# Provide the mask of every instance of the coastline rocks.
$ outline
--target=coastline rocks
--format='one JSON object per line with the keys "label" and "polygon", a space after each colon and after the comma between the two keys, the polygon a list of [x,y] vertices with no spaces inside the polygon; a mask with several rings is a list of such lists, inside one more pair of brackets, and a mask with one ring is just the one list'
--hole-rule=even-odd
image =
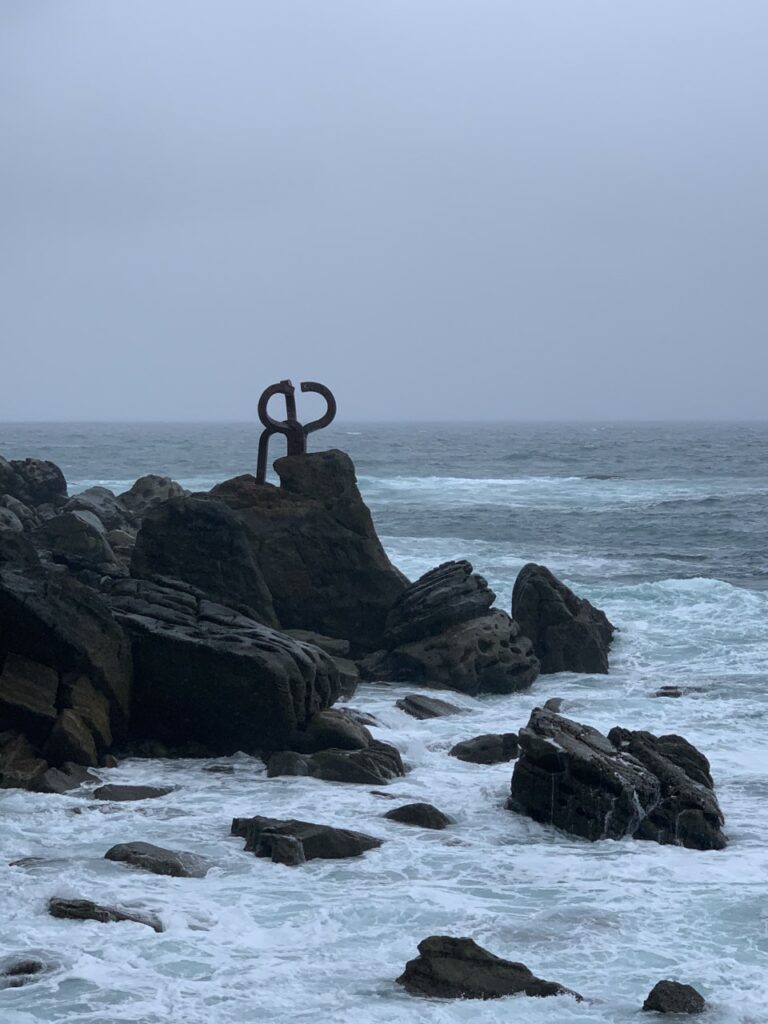
{"label": "coastline rocks", "polygon": [[305,730],[294,734],[290,744],[290,748],[301,753],[311,754],[331,748],[346,750],[357,750],[369,747],[373,741],[372,735],[365,726],[340,709],[330,709],[317,712],[312,716]]}
{"label": "coastline rocks", "polygon": [[481,693],[510,693],[530,686],[538,675],[539,665],[529,640],[521,634],[518,624],[505,613],[491,607],[496,595],[466,560],[443,564],[425,574],[398,597],[388,615],[384,639],[387,651],[365,662],[363,669],[368,678],[375,677],[447,688],[474,695]]}
{"label": "coastline rocks", "polygon": [[351,458],[338,450],[283,457],[274,463],[282,486],[258,485],[252,475],[243,475],[214,486],[209,496],[226,502],[246,528],[255,562],[263,574],[279,622],[287,629],[300,629],[347,639],[362,653],[380,647],[387,613],[408,582],[391,564],[378,538],[369,512],[360,495]]}
{"label": "coastline rocks", "polygon": [[466,762],[488,765],[506,762],[515,759],[518,755],[518,738],[516,733],[507,733],[503,734],[484,734],[456,744],[449,750],[449,755]]}
{"label": "coastline rocks", "polygon": [[100,787],[94,791],[93,796],[97,800],[117,802],[128,802],[159,798],[173,792],[174,787],[133,786],[129,785],[108,784]]}
{"label": "coastline rocks", "polygon": [[130,489],[118,496],[118,500],[135,518],[141,518],[153,507],[169,499],[182,496],[187,493],[181,485],[167,477],[160,476],[155,474],[148,474],[137,479]]}
{"label": "coastline rocks", "polygon": [[104,526],[93,513],[81,510],[61,513],[48,519],[35,531],[34,538],[38,545],[50,552],[51,559],[57,563],[62,563],[73,570],[93,570],[104,573],[121,571],[106,536]]}
{"label": "coastline rocks", "polygon": [[662,980],[656,984],[645,1000],[642,1009],[646,1011],[654,1011],[662,1013],[691,1014],[698,1014],[704,1012],[706,1008],[706,1001],[696,989],[689,985],[669,980]]}
{"label": "coastline rocks", "polygon": [[278,624],[271,598],[262,574],[255,561],[245,528],[228,506],[221,501],[192,497],[173,497],[150,509],[145,516],[137,536],[131,560],[131,576],[138,578],[168,577],[181,580],[201,590],[212,600],[231,606],[239,606],[255,620],[275,628]]}
{"label": "coastline rocks", "polygon": [[49,461],[29,458],[21,460],[6,460],[0,456],[0,493],[9,495],[28,506],[38,506],[44,504],[60,506],[67,497],[67,485],[63,474],[57,465]]}
{"label": "coastline rocks", "polygon": [[403,711],[418,720],[424,720],[464,713],[464,709],[443,700],[417,694],[410,694],[396,702],[396,706]]}
{"label": "coastline rocks", "polygon": [[130,636],[133,650],[135,707],[132,723],[133,738],[156,740],[173,747],[196,742],[215,755],[283,749],[294,731],[303,727],[315,712],[330,706],[339,695],[338,674],[331,658],[315,647],[294,640],[231,609],[207,600],[194,588],[171,580],[161,584],[140,580],[122,580],[114,584],[109,599],[117,619]]}
{"label": "coastline rocks", "polygon": [[307,776],[327,781],[379,785],[388,783],[391,779],[404,776],[405,771],[400,754],[394,746],[373,739],[367,748],[359,750],[326,749],[311,755],[302,754],[294,751],[284,751],[273,754],[267,762],[267,776],[271,778],[281,776]]}
{"label": "coastline rocks", "polygon": [[132,530],[136,524],[135,517],[112,491],[105,487],[94,486],[77,494],[69,499],[63,507],[64,513],[80,511],[85,511],[95,515],[107,531],[119,531]]}
{"label": "coastline rocks", "polygon": [[47,973],[54,967],[52,965],[26,953],[7,956],[0,959],[0,989],[15,988],[28,984],[36,980],[41,976]]}
{"label": "coastline rocks", "polygon": [[521,569],[514,585],[512,599],[512,614],[523,632],[530,638],[544,674],[568,671],[593,674],[608,674],[608,652],[615,629],[601,610],[596,608],[587,600],[578,597],[544,566],[529,563]]}
{"label": "coastline rocks", "polygon": [[432,998],[492,999],[520,993],[530,996],[570,995],[580,1001],[582,997],[557,983],[537,978],[524,964],[505,960],[491,953],[475,943],[471,938],[457,938],[446,936],[430,936],[418,944],[419,956],[407,963],[404,972],[396,981],[411,995]]}
{"label": "coastline rocks", "polygon": [[158,933],[164,932],[163,925],[156,916],[135,911],[125,911],[115,907],[98,904],[92,901],[83,899],[71,899],[59,897],[52,897],[48,904],[48,911],[51,916],[58,918],[76,920],[92,920],[103,923],[120,922],[132,922],[148,926]]}
{"label": "coastline rocks", "polygon": [[157,874],[176,877],[202,878],[209,872],[211,864],[203,858],[192,853],[171,851],[145,842],[132,842],[125,844],[118,844],[109,849],[105,855],[105,859],[121,863]]}
{"label": "coastline rocks", "polygon": [[40,757],[25,736],[10,732],[0,733],[0,789],[16,788],[29,789],[36,789],[40,783],[48,769],[48,763]]}
{"label": "coastline rocks", "polygon": [[314,859],[338,859],[361,856],[364,852],[382,846],[382,840],[359,832],[291,819],[285,820],[257,816],[250,818],[235,818],[232,823],[231,834],[246,839],[245,851],[253,853],[258,857],[269,857],[273,862],[295,865]]}
{"label": "coastline rocks", "polygon": [[727,841],[721,830],[723,817],[711,787],[707,759],[681,737],[655,737],[648,733],[635,733],[616,728],[606,737],[597,730],[537,707],[532,713],[528,725],[519,732],[520,756],[513,771],[509,808],[588,840],[619,839],[626,836],[696,849],[723,849]]}
{"label": "coastline rocks", "polygon": [[442,830],[452,823],[452,819],[429,803],[417,802],[394,808],[383,815],[385,818],[409,825],[436,830]]}

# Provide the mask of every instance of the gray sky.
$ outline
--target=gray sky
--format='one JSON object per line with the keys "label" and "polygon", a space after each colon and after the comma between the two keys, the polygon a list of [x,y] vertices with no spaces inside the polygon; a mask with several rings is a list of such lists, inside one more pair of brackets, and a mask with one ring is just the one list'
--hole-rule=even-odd
{"label": "gray sky", "polygon": [[768,2],[757,0],[1,0],[0,10],[0,419],[250,419],[261,387],[286,376],[324,381],[335,390],[345,418],[765,418],[768,403]]}

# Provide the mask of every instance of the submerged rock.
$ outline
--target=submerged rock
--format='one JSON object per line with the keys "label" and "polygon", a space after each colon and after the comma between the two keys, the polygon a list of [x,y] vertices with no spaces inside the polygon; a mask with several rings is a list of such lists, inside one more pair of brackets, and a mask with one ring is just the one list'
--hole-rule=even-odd
{"label": "submerged rock", "polygon": [[506,960],[494,955],[478,945],[470,938],[457,938],[446,936],[431,936],[418,944],[419,956],[406,964],[405,971],[396,981],[412,995],[433,998],[453,998],[492,999],[520,993],[530,996],[570,995],[580,1001],[582,997],[558,983],[537,978],[525,964]]}
{"label": "submerged rock", "polygon": [[721,829],[724,820],[713,791],[707,759],[683,738],[675,736],[655,737],[648,733],[614,729],[607,738],[597,730],[537,707],[519,736],[521,753],[512,777],[509,808],[589,840],[618,839],[627,836],[696,849],[723,849],[727,841]]}
{"label": "submerged rock", "polygon": [[442,830],[452,823],[452,819],[431,804],[422,802],[403,805],[385,813],[384,817],[401,823],[436,830]]}
{"label": "submerged rock", "polygon": [[108,784],[97,788],[93,794],[95,799],[106,801],[121,802],[129,802],[162,797],[174,791],[174,787],[133,786],[127,785]]}
{"label": "submerged rock", "polygon": [[337,859],[360,856],[367,851],[381,846],[382,840],[359,832],[292,819],[285,820],[256,816],[251,818],[235,818],[232,823],[231,834],[246,839],[245,850],[259,857],[269,857],[276,863],[297,864],[314,859]]}
{"label": "submerged rock", "polygon": [[417,694],[410,694],[396,702],[396,706],[406,713],[419,720],[423,720],[465,713],[465,709],[439,699]]}
{"label": "submerged rock", "polygon": [[35,981],[52,970],[53,965],[27,953],[14,954],[0,958],[0,989],[20,987]]}
{"label": "submerged rock", "polygon": [[380,741],[372,740],[367,748],[359,750],[327,749],[308,755],[293,751],[284,751],[273,754],[267,762],[267,777],[288,776],[308,776],[329,781],[378,785],[385,784],[393,778],[404,776],[405,770],[400,755],[396,748]]}
{"label": "submerged rock", "polygon": [[450,755],[467,762],[486,765],[507,762],[517,757],[518,753],[518,738],[516,733],[507,733],[503,734],[485,734],[455,744],[449,752]]}
{"label": "submerged rock", "polygon": [[118,922],[131,922],[146,925],[159,933],[164,931],[163,925],[157,916],[136,911],[127,911],[116,907],[99,904],[89,900],[54,897],[49,900],[48,911],[53,917],[76,920],[92,920],[103,923]]}
{"label": "submerged rock", "polygon": [[544,674],[568,671],[584,673],[608,673],[608,652],[615,629],[605,614],[585,599],[579,598],[544,566],[529,563],[521,569],[514,585],[512,599],[512,614],[525,635],[530,638]]}
{"label": "submerged rock", "polygon": [[203,878],[212,866],[206,859],[192,853],[171,851],[145,842],[132,842],[125,844],[118,844],[109,849],[105,855],[105,859],[125,863],[131,866],[157,874],[178,877]]}
{"label": "submerged rock", "polygon": [[706,1008],[706,1003],[703,996],[692,986],[669,980],[662,980],[656,984],[645,1000],[642,1009],[646,1011],[654,1011],[662,1013],[691,1014],[698,1014],[704,1012]]}

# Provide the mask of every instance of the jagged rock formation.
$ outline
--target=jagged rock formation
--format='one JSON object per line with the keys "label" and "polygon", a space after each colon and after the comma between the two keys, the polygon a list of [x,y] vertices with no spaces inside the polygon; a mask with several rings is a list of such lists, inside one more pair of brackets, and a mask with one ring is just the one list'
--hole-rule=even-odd
{"label": "jagged rock formation", "polygon": [[501,610],[491,608],[495,595],[467,561],[447,562],[428,572],[404,591],[395,602],[388,616],[384,639],[387,649],[365,663],[363,669],[368,678],[382,678],[442,687],[474,695],[481,693],[508,693],[528,687],[538,675],[538,663],[528,639],[521,635],[518,624]]}
{"label": "jagged rock formation", "polygon": [[608,672],[608,652],[615,629],[603,611],[596,608],[587,600],[578,597],[544,566],[529,563],[521,569],[514,585],[512,599],[512,615],[525,635],[530,638],[544,674],[566,671],[604,674]]}
{"label": "jagged rock formation", "polygon": [[681,736],[654,737],[649,733],[613,728],[607,738],[597,730],[537,707],[519,736],[521,754],[512,777],[509,808],[588,840],[617,839],[627,836],[696,849],[723,849],[727,842],[722,830],[723,816],[715,797],[707,759]]}
{"label": "jagged rock formation", "polygon": [[278,863],[299,864],[312,859],[339,859],[359,856],[382,845],[382,840],[359,832],[291,819],[285,820],[256,816],[251,818],[235,818],[232,823],[231,834],[246,839],[245,851],[254,853],[258,857],[267,857]]}
{"label": "jagged rock formation", "polygon": [[282,749],[293,732],[304,726],[315,712],[328,708],[339,695],[338,674],[331,658],[318,648],[294,640],[224,606],[209,601],[194,588],[169,581],[166,585],[140,580],[125,580],[114,583],[109,600],[116,619],[130,636],[134,663],[134,708],[132,734],[172,745],[195,741],[214,754]]}
{"label": "jagged rock formation", "polygon": [[470,938],[457,938],[446,936],[431,936],[418,944],[419,956],[407,963],[404,972],[396,981],[412,995],[433,998],[457,998],[490,999],[521,993],[536,997],[563,995],[570,995],[580,1001],[582,997],[558,983],[537,978],[524,964],[505,960],[480,947]]}

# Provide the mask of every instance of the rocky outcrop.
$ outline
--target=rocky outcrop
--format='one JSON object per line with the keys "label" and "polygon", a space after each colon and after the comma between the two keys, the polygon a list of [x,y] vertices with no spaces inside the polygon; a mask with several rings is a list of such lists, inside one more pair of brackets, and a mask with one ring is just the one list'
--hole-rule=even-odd
{"label": "rocky outcrop", "polygon": [[290,776],[306,776],[336,782],[382,785],[394,778],[404,776],[405,770],[400,755],[396,748],[380,741],[373,740],[367,748],[359,750],[326,749],[310,755],[292,751],[285,751],[273,754],[267,761],[267,777]]}
{"label": "rocky outcrop", "polygon": [[387,649],[365,663],[364,672],[368,678],[378,678],[443,687],[474,695],[482,693],[509,693],[528,687],[538,675],[538,663],[529,640],[522,635],[516,622],[500,610],[490,608],[496,596],[482,577],[473,572],[469,561],[448,562],[428,572],[401,594],[389,614],[384,639]]}
{"label": "rocky outcrop", "polygon": [[125,844],[119,844],[109,849],[105,855],[105,859],[121,863],[157,874],[176,877],[202,878],[209,872],[211,864],[203,858],[193,853],[172,851],[144,842],[132,842]]}
{"label": "rocky outcrop", "polygon": [[373,737],[365,725],[358,721],[347,712],[340,709],[330,709],[317,712],[311,717],[305,729],[294,733],[289,742],[290,749],[302,753],[311,754],[332,748],[344,750],[359,750],[369,747],[373,741]]}
{"label": "rocky outcrop", "polygon": [[57,465],[49,461],[29,458],[21,460],[6,460],[0,456],[0,494],[7,494],[26,505],[32,507],[46,504],[57,507],[65,502],[67,494],[67,485],[63,474]]}
{"label": "rocky outcrop", "polygon": [[131,561],[131,575],[138,578],[170,577],[191,584],[212,600],[241,609],[259,622],[274,627],[278,625],[271,597],[263,576],[255,560],[246,529],[229,507],[222,502],[195,497],[174,497],[151,508],[144,518],[136,539]]}
{"label": "rocky outcrop", "polygon": [[134,737],[158,740],[171,746],[195,741],[213,754],[231,754],[239,750],[251,753],[284,748],[291,734],[306,725],[313,714],[331,705],[339,695],[338,675],[330,657],[315,647],[294,640],[224,606],[209,601],[195,588],[170,581],[165,585],[139,580],[125,580],[115,583],[109,599],[116,618],[130,636],[133,650],[135,710],[131,726]]}
{"label": "rocky outcrop", "polygon": [[689,985],[669,980],[662,980],[657,983],[646,998],[642,1007],[643,1011],[654,1011],[662,1013],[689,1014],[698,1014],[704,1012],[707,1008],[705,999],[696,989]]}
{"label": "rocky outcrop", "polygon": [[603,674],[608,672],[608,653],[615,629],[603,611],[594,607],[588,600],[578,597],[544,566],[529,563],[521,569],[514,585],[512,599],[512,616],[518,622],[523,633],[530,638],[544,674],[566,671]]}
{"label": "rocky outcrop", "polygon": [[232,823],[231,834],[246,839],[245,850],[259,857],[267,857],[278,863],[299,864],[312,859],[339,859],[359,856],[367,851],[381,846],[382,840],[359,832],[291,819],[285,820],[256,816],[251,818],[235,818]]}
{"label": "rocky outcrop", "polygon": [[513,773],[509,808],[588,840],[619,839],[625,836],[698,849],[722,849],[727,843],[722,831],[723,817],[714,794],[707,759],[681,737],[634,733],[616,727],[607,737],[592,728],[537,707],[532,713],[528,726],[519,732],[520,756]]}
{"label": "rocky outcrop", "polygon": [[129,490],[119,495],[118,500],[135,518],[143,518],[151,508],[171,498],[179,497],[188,493],[181,485],[172,479],[154,474],[148,474],[138,479]]}
{"label": "rocky outcrop", "polygon": [[537,978],[524,964],[503,959],[482,948],[470,938],[457,938],[446,936],[431,936],[418,944],[419,956],[406,964],[405,971],[396,981],[412,995],[433,998],[493,999],[520,993],[533,997],[568,995],[580,1000],[581,996],[557,983]]}
{"label": "rocky outcrop", "polygon": [[456,744],[449,750],[450,755],[466,762],[488,765],[507,762],[517,757],[518,753],[518,738],[516,733],[507,733],[503,734],[484,734]]}
{"label": "rocky outcrop", "polygon": [[400,806],[389,811],[384,814],[385,818],[409,825],[436,830],[443,830],[452,823],[452,819],[430,803],[418,802]]}
{"label": "rocky outcrop", "polygon": [[124,922],[137,923],[148,926],[158,933],[162,933],[165,929],[157,916],[136,911],[123,910],[117,907],[99,904],[89,900],[54,897],[49,900],[48,911],[51,916],[58,918],[74,920],[93,920],[101,923]]}
{"label": "rocky outcrop", "polygon": [[464,713],[464,709],[443,700],[418,694],[409,694],[395,703],[398,708],[418,720],[424,720]]}
{"label": "rocky outcrop", "polygon": [[351,459],[340,451],[330,451],[283,457],[274,464],[282,486],[260,485],[248,474],[214,486],[210,496],[226,502],[247,529],[254,560],[263,574],[279,622],[287,629],[303,629],[349,640],[360,653],[380,648],[387,613],[408,582],[390,563],[375,532],[370,513],[360,496]]}
{"label": "rocky outcrop", "polygon": [[132,531],[138,524],[137,518],[110,489],[99,486],[94,486],[76,494],[66,502],[63,508],[64,512],[84,511],[96,516],[107,531]]}

